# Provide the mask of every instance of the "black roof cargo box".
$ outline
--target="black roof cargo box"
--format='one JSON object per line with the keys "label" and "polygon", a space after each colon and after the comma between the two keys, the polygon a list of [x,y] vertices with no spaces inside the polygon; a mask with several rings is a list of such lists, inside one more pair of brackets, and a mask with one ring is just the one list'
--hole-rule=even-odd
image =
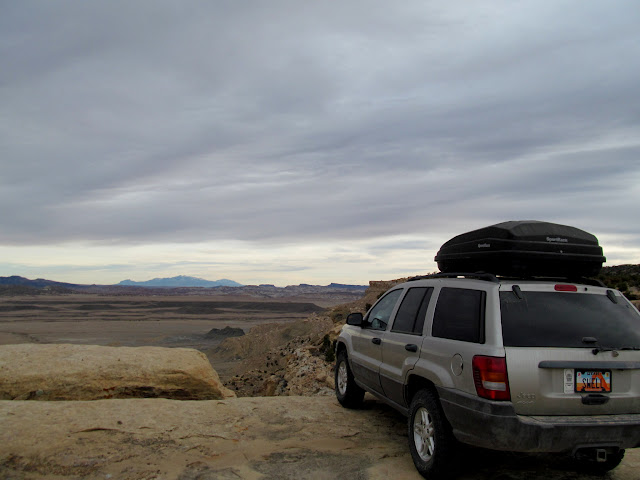
{"label": "black roof cargo box", "polygon": [[539,221],[509,221],[459,235],[444,243],[435,257],[439,270],[445,273],[458,272],[488,272],[496,275],[526,277],[540,276],[547,277],[580,277],[597,275],[606,259],[596,237],[589,233],[574,227]]}

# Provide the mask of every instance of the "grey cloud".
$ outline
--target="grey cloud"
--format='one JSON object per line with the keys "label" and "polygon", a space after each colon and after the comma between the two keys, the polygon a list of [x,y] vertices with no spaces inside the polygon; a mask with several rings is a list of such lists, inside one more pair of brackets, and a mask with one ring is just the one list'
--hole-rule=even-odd
{"label": "grey cloud", "polygon": [[[232,239],[267,242],[364,239],[401,234],[439,236],[506,219],[535,218],[578,223],[612,232],[630,230],[627,220],[637,204],[638,152],[640,56],[637,9],[568,2],[495,2],[479,6],[445,6],[429,2],[362,2],[324,3],[215,1],[211,2],[4,3],[0,22],[0,93],[1,203],[10,207],[4,216],[0,242],[10,244],[42,244],[75,240],[114,242],[185,242]],[[597,146],[598,138],[623,138],[611,145]]]}

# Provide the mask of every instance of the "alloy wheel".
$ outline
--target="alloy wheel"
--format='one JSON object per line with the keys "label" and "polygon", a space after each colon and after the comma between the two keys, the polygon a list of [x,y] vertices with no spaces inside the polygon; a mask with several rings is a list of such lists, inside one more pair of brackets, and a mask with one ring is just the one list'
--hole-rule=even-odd
{"label": "alloy wheel", "polygon": [[348,378],[348,373],[347,369],[346,362],[342,361],[338,368],[338,389],[341,395],[345,395],[346,394]]}
{"label": "alloy wheel", "polygon": [[427,409],[421,406],[416,412],[413,422],[413,435],[414,441],[418,455],[423,461],[428,462],[433,456],[435,449],[435,431],[432,418]]}

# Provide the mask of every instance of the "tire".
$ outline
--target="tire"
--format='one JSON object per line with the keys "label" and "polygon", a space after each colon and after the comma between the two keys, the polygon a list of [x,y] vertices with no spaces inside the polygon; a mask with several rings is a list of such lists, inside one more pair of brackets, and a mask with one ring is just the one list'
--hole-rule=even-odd
{"label": "tire", "polygon": [[451,478],[455,470],[450,462],[454,452],[458,446],[443,412],[436,394],[432,390],[424,389],[416,393],[411,402],[408,420],[408,436],[410,452],[416,468],[423,477],[431,479]]}
{"label": "tire", "polygon": [[365,391],[356,384],[348,362],[346,350],[341,350],[338,354],[335,369],[335,388],[336,396],[340,404],[347,408],[357,408],[361,406],[364,398]]}

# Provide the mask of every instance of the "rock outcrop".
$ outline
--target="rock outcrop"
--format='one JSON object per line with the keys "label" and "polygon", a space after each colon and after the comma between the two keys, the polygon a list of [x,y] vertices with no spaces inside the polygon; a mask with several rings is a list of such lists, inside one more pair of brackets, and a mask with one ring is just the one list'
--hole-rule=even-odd
{"label": "rock outcrop", "polygon": [[[342,408],[334,397],[286,397],[239,398],[211,401],[177,401],[158,399],[103,400],[88,402],[48,402],[0,401],[0,478],[27,480],[177,479],[182,480],[329,480],[338,479],[361,480],[421,480],[409,454],[406,420],[389,407],[367,395],[363,409],[353,410]],[[457,456],[461,480],[532,480],[598,480],[603,478],[575,471],[575,466],[564,457],[534,454],[528,455],[460,447]],[[640,449],[630,449],[619,467],[605,477],[611,480],[637,480],[640,466]]]}
{"label": "rock outcrop", "polygon": [[205,334],[205,338],[216,339],[222,339],[226,338],[237,337],[245,335],[244,329],[240,328],[235,328],[227,326],[222,329],[215,328],[211,329],[208,333]]}
{"label": "rock outcrop", "polygon": [[244,337],[227,339],[209,353],[210,360],[215,365],[225,362],[232,365],[220,372],[225,385],[239,396],[317,395],[333,395],[333,361],[327,361],[326,354],[328,349],[332,348],[329,338],[329,332],[336,327],[328,316],[314,314],[306,320],[282,324],[271,324],[254,327]]}
{"label": "rock outcrop", "polygon": [[267,398],[238,398],[215,401],[177,401],[157,399],[104,400],[88,402],[46,402],[0,401],[0,478],[39,480],[50,479],[178,479],[182,480],[231,479],[257,480],[280,479],[338,479],[369,480],[390,478],[407,480],[420,478],[413,466],[407,445],[404,421],[398,414],[376,402],[370,401],[366,410],[354,411],[342,408],[333,397],[271,397]]}
{"label": "rock outcrop", "polygon": [[111,347],[88,345],[51,344],[19,344],[0,346],[0,400],[90,400],[116,398],[164,398],[190,400],[219,399],[236,396],[233,392],[225,388],[204,354],[196,350],[183,348],[139,347]]}
{"label": "rock outcrop", "polygon": [[335,307],[325,314],[312,314],[307,320],[281,324],[267,324],[253,327],[246,336],[226,339],[218,346],[208,351],[209,358],[216,367],[226,365],[220,372],[225,385],[239,396],[324,395],[333,395],[334,381],[334,364],[333,351],[336,339],[349,313],[354,312],[364,312],[390,287],[407,279],[400,279],[386,282],[372,282],[363,297],[351,303]]}

